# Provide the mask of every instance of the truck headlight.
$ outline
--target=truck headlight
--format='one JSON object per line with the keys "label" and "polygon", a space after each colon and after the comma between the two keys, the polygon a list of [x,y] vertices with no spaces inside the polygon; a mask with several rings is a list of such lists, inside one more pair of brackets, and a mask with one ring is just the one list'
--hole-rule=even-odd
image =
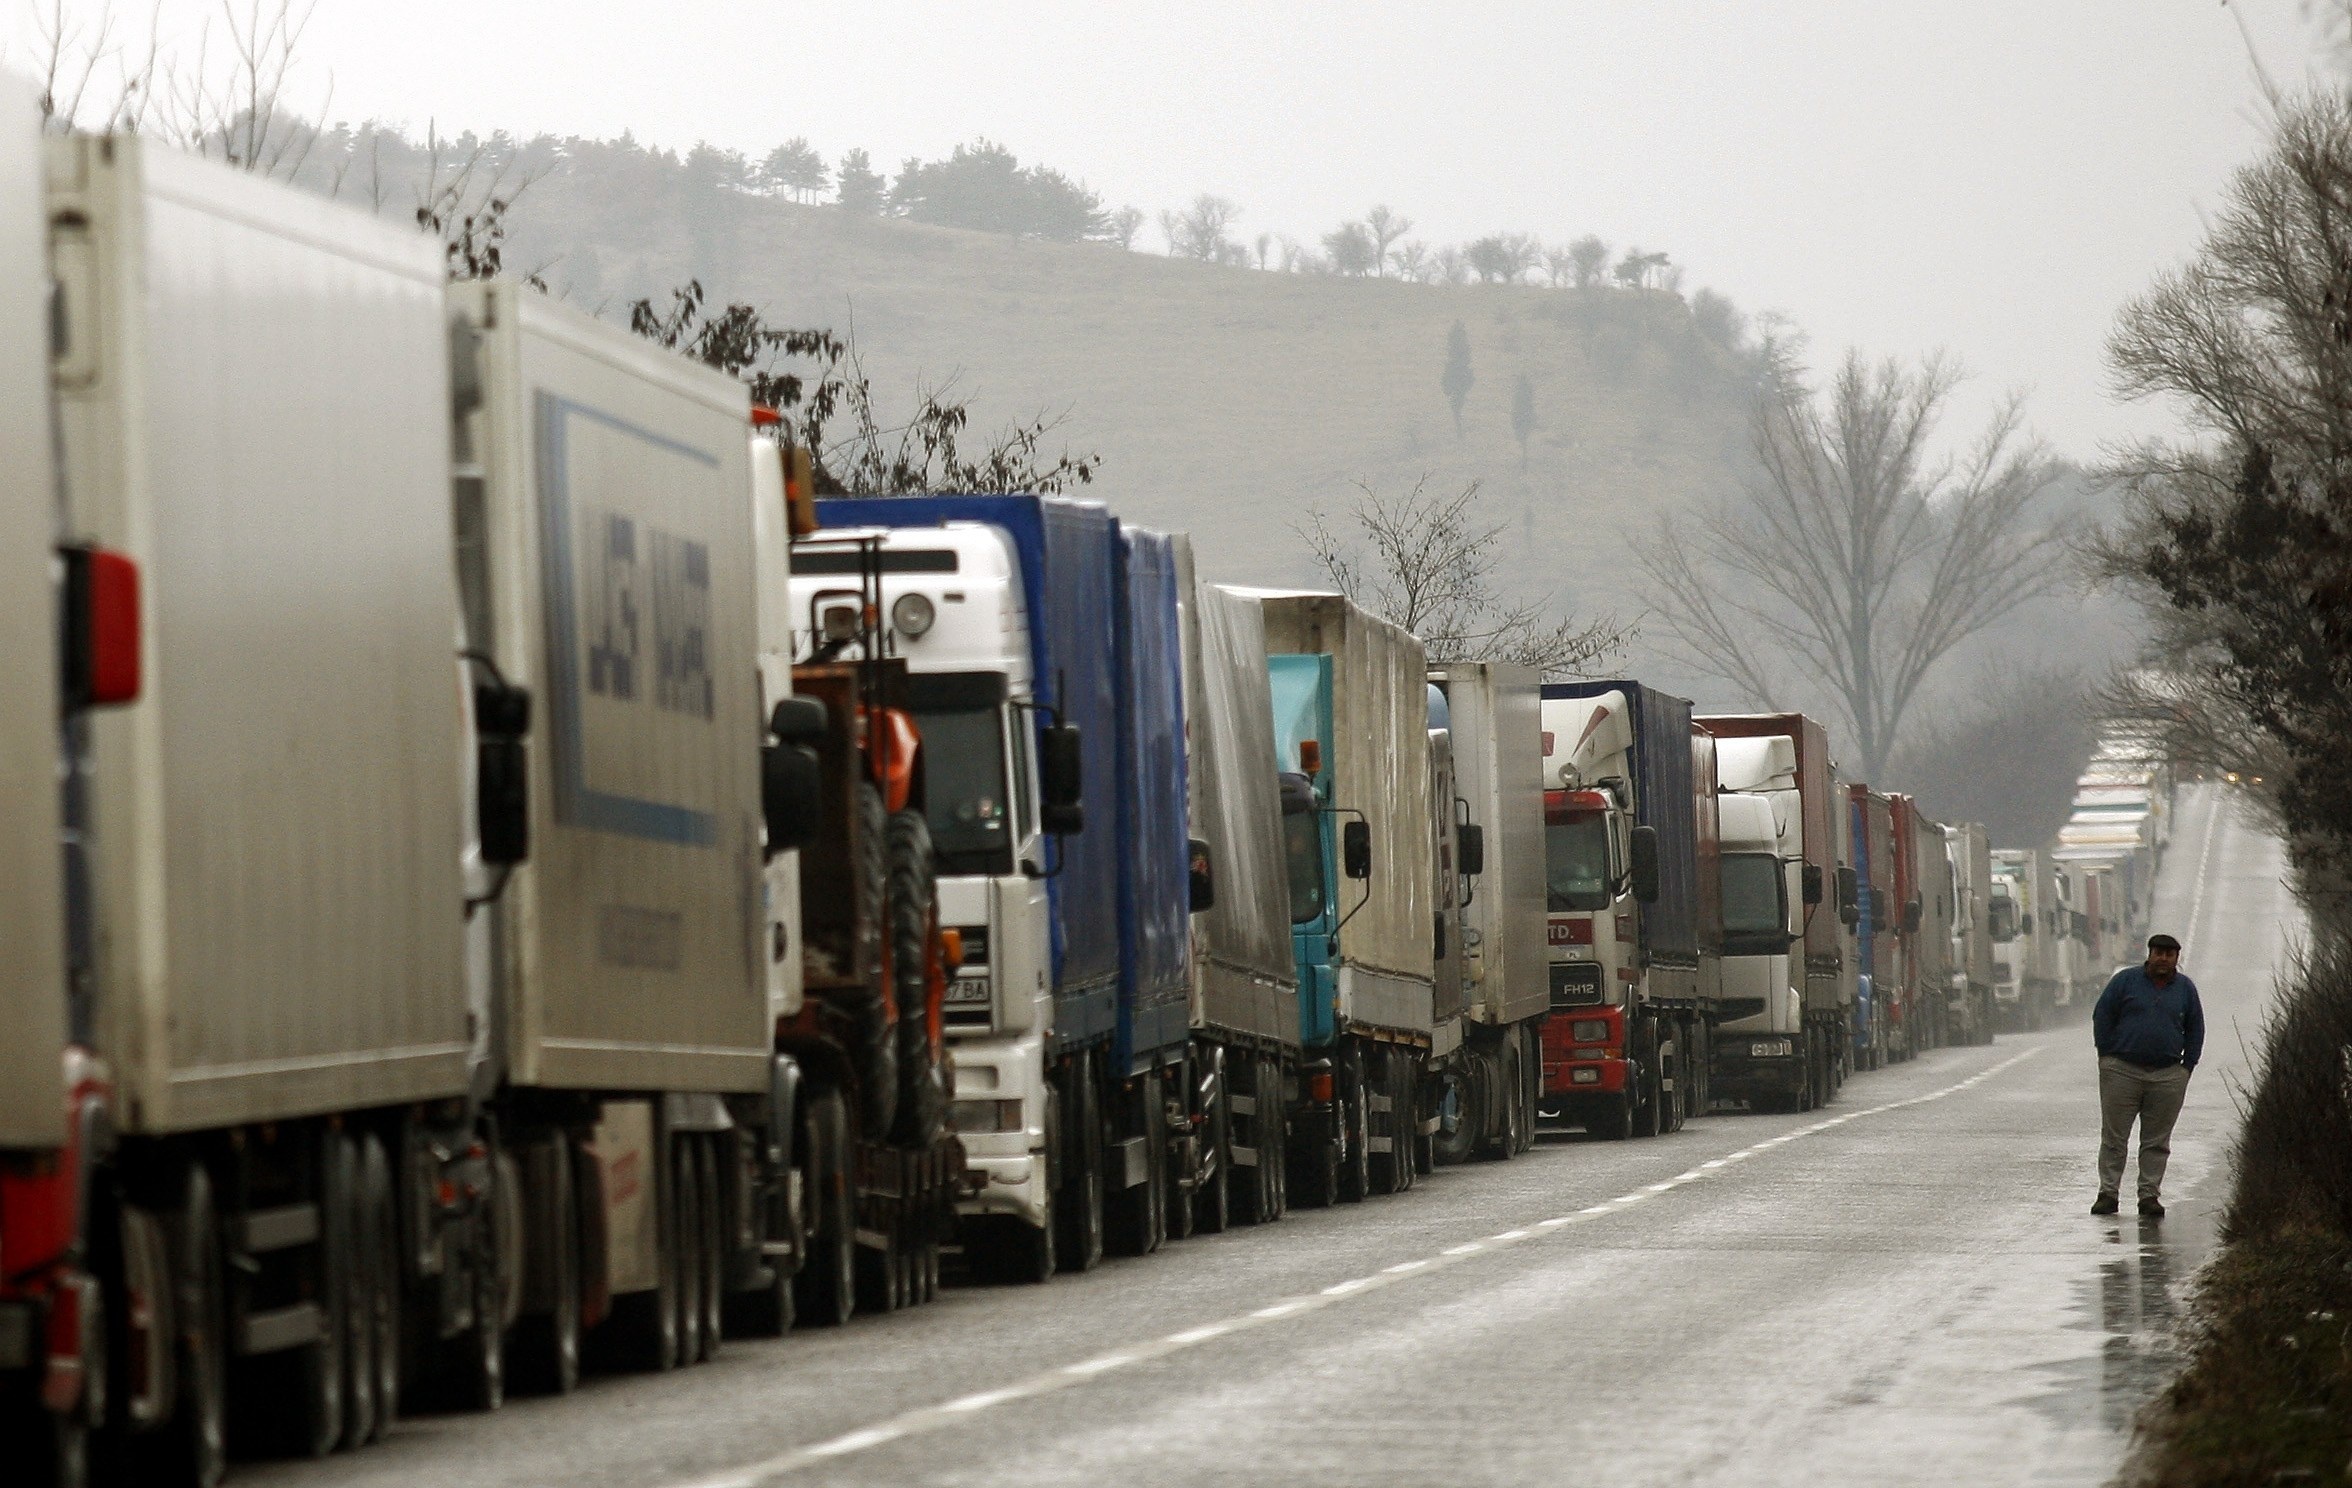
{"label": "truck headlight", "polygon": [[1571,1040],[1577,1042],[1602,1042],[1607,1040],[1609,1033],[1609,1022],[1604,1019],[1580,1019],[1572,1022],[1570,1029]]}
{"label": "truck headlight", "polygon": [[919,638],[932,628],[935,618],[935,608],[928,597],[920,593],[907,593],[901,595],[891,606],[891,618],[894,629],[902,636],[909,639]]}

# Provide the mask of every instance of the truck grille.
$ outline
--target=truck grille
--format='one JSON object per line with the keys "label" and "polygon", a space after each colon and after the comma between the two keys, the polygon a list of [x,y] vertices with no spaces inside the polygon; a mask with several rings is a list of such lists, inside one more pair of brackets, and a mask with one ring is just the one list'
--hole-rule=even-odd
{"label": "truck grille", "polygon": [[1602,1002],[1602,968],[1596,964],[1563,963],[1550,966],[1550,1006],[1555,1009],[1597,1005]]}

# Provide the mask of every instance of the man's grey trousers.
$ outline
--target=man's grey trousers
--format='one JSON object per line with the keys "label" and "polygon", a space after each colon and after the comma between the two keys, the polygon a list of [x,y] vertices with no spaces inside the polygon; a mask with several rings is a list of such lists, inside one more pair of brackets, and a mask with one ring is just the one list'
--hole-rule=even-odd
{"label": "man's grey trousers", "polygon": [[2100,1193],[2118,1195],[2125,1170],[2130,1134],[2136,1119],[2140,1132],[2138,1196],[2143,1200],[2159,1197],[2169,1156],[2171,1136],[2189,1084],[2189,1071],[2181,1065],[2151,1070],[2109,1055],[2099,1060],[2102,1130],[2098,1161]]}

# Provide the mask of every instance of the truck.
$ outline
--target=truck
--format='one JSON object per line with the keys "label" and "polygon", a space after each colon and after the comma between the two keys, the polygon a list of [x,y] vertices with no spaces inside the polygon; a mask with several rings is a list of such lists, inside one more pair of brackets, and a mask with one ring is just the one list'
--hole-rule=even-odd
{"label": "truck", "polygon": [[1434,989],[1441,922],[1433,902],[1435,874],[1425,651],[1418,637],[1337,594],[1252,591],[1265,621],[1276,750],[1292,874],[1292,940],[1298,975],[1301,1055],[1290,1103],[1289,1181],[1298,1200],[1314,1208],[1402,1190],[1415,1180],[1419,1098],[1434,1031]]}
{"label": "truck", "polygon": [[1992,870],[1988,832],[1981,823],[1956,823],[1945,828],[1945,847],[1953,883],[1954,899],[1950,961],[1950,1023],[1957,1043],[1990,1044],[1996,1029],[1994,949],[1991,933]]}
{"label": "truck", "polygon": [[1439,837],[1439,888],[1450,896],[1448,957],[1458,961],[1461,995],[1433,1038],[1429,1075],[1419,1108],[1434,1125],[1427,1140],[1431,1162],[1456,1163],[1478,1154],[1505,1159],[1532,1144],[1541,1084],[1541,1027],[1550,1005],[1544,938],[1544,840],[1542,828],[1541,673],[1534,668],[1496,662],[1460,661],[1431,666],[1433,761],[1442,745],[1453,787],[1433,798]]}
{"label": "truck", "polygon": [[[936,882],[932,777],[953,778],[913,719],[915,684],[883,618],[880,535],[817,530],[806,461],[764,433],[752,440],[761,692],[780,763],[807,785],[778,784],[778,794],[814,796],[815,809],[792,850],[771,857],[764,887],[766,956],[782,1090],[774,1104],[797,1119],[777,1133],[776,1155],[746,1189],[738,1225],[764,1217],[765,1256],[745,1256],[760,1282],[737,1301],[745,1331],[774,1335],[797,1319],[835,1327],[857,1310],[884,1312],[933,1299],[970,1171],[947,1119],[953,1087],[945,1036],[946,993],[965,956],[960,933],[942,927]],[[792,603],[795,566],[821,578],[803,606]]]}
{"label": "truck", "polygon": [[2044,1028],[2072,998],[2072,912],[2062,899],[2058,872],[2046,853],[2038,849],[1994,849],[1991,855],[1996,1012],[2003,1026],[2015,1031]]}
{"label": "truck", "polygon": [[[826,527],[880,529],[881,608],[910,673],[914,721],[935,750],[929,809],[943,923],[958,932],[964,959],[943,1013],[956,1091],[952,1122],[983,1182],[958,1205],[965,1260],[985,1280],[1042,1282],[1059,1270],[1088,1271],[1112,1248],[1139,1254],[1158,1245],[1168,1216],[1168,1089],[1189,1087],[1189,849],[1175,568],[1164,539],[1128,534],[1102,505],[1029,494],[820,499],[816,519]],[[792,584],[804,608],[827,578],[801,569]]]}
{"label": "truck", "polygon": [[[1802,992],[1802,1023],[1796,1030],[1756,1021],[1754,1012],[1737,1022],[1730,1007],[1718,1038],[1717,1081],[1743,1061],[1754,1062],[1752,1038],[1801,1038],[1807,1092],[1803,1100],[1814,1108],[1829,1104],[1844,1080],[1859,967],[1846,931],[1857,913],[1856,879],[1850,866],[1841,868],[1846,808],[1823,724],[1802,713],[1704,715],[1697,722],[1718,739],[1719,789],[1763,796],[1772,806],[1784,844],[1792,844],[1803,862],[1792,904],[1800,911],[1802,948],[1791,947],[1790,979]],[[1725,980],[1731,979],[1727,928]],[[1774,849],[1788,857],[1788,845]]]}
{"label": "truck", "polygon": [[1210,877],[1191,914],[1191,1080],[1174,1159],[1177,1191],[1188,1195],[1193,1225],[1213,1234],[1233,1223],[1270,1223],[1282,1217],[1287,1199],[1287,1083],[1295,1079],[1301,1048],[1298,965],[1292,944],[1293,892],[1285,844],[1284,795],[1277,765],[1264,616],[1254,598],[1201,579],[1193,569],[1188,539],[1177,545],[1183,612],[1186,751],[1192,837],[1200,848],[1196,871]]}
{"label": "truck", "polygon": [[1855,1017],[1852,1032],[1855,1067],[1872,1071],[1903,1057],[1904,1041],[1900,1023],[1901,971],[1898,949],[1898,927],[1901,910],[1895,895],[1892,805],[1888,798],[1861,782],[1847,786],[1849,811],[1849,844],[1857,877],[1857,916],[1853,929],[1859,960]]}
{"label": "truck", "polygon": [[[47,1121],[16,1121],[1,1171],[0,1410],[35,1413],[43,1479],[75,1481],[93,1430],[145,1481],[217,1482],[231,1448],[312,1456],[379,1437],[406,1397],[494,1408],[509,1382],[569,1389],[585,1352],[652,1369],[708,1357],[737,1295],[777,1281],[768,1258],[791,1248],[747,1199],[779,1185],[788,1072],[776,1053],[759,910],[762,866],[794,836],[791,793],[769,790],[754,662],[752,516],[741,385],[506,284],[446,285],[440,245],[333,204],[133,138],[52,137],[43,169],[21,131],[1,154],[18,284],[55,284],[47,362],[10,363],[19,428],[56,424],[65,600],[73,651],[47,773],[63,781],[64,986],[32,955],[0,985],[24,1060],[63,1069],[9,1088],[10,1112],[59,1097]],[[60,898],[28,873],[36,928]]]}
{"label": "truck", "polygon": [[1902,974],[1906,1058],[1948,1042],[1952,891],[1951,866],[1944,850],[1944,826],[1925,815],[1910,794],[1891,794],[1897,901],[1901,907],[1899,942]]}
{"label": "truck", "polygon": [[1789,735],[1722,738],[1718,744],[1718,786],[1721,840],[1720,875],[1723,924],[1723,1022],[1714,1044],[1712,1086],[1717,1099],[1743,1099],[1752,1110],[1807,1111],[1819,1098],[1819,1031],[1806,1020],[1805,919],[1822,900],[1826,875],[1807,861],[1797,745]]}
{"label": "truck", "polygon": [[1544,1093],[1541,1120],[1578,1125],[1605,1139],[1658,1135],[1705,1108],[1697,1073],[1706,1061],[1701,1031],[1721,1015],[1719,817],[1711,737],[1695,729],[1689,701],[1629,679],[1545,684],[1542,689],[1550,1003],[1542,1030]]}

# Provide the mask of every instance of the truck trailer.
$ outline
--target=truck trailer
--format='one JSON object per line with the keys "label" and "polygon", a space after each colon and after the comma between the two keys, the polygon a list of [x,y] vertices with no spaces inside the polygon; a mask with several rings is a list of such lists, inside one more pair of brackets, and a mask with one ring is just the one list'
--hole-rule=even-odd
{"label": "truck trailer", "polygon": [[1316,1207],[1404,1189],[1414,1180],[1419,1097],[1434,1030],[1434,989],[1440,921],[1431,895],[1435,876],[1425,655],[1419,638],[1338,595],[1252,592],[1264,614],[1278,769],[1282,771],[1284,822],[1291,867],[1293,943],[1300,992],[1301,1060],[1290,1110],[1290,1178],[1299,1201]]}
{"label": "truck trailer", "polygon": [[1457,1162],[1476,1154],[1505,1158],[1530,1146],[1541,1092],[1541,1025],[1550,1005],[1545,946],[1541,674],[1534,668],[1491,662],[1455,662],[1432,666],[1433,723],[1442,723],[1454,781],[1453,791],[1435,801],[1438,824],[1454,857],[1440,864],[1440,881],[1453,880],[1455,905],[1450,948],[1460,957],[1462,988],[1458,1034],[1439,1037],[1421,1109],[1435,1125],[1429,1141],[1434,1162]]}

